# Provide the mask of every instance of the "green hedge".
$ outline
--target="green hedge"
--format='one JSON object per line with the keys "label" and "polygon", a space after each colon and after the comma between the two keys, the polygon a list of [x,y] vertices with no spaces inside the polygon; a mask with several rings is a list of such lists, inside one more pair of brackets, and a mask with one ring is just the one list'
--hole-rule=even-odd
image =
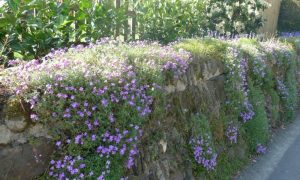
{"label": "green hedge", "polygon": [[[203,0],[149,0],[145,1],[129,0],[124,0],[117,9],[114,4],[117,0],[103,0],[99,1],[89,0],[65,0],[61,1],[43,0],[8,0],[0,9],[0,60],[14,59],[18,58],[27,60],[41,57],[49,53],[51,49],[69,47],[73,44],[82,44],[86,45],[90,42],[94,42],[101,38],[106,37],[122,38],[126,36],[128,41],[134,40],[128,29],[129,29],[127,21],[136,15],[136,38],[142,40],[154,40],[165,44],[183,38],[198,36],[205,34],[208,30],[215,31],[220,31],[221,34],[230,33],[246,33],[255,32],[257,28],[261,26],[261,9],[265,8],[264,2],[256,0],[252,2],[238,4],[240,0],[232,0],[228,3],[224,2]],[[220,10],[215,12],[212,6]]]}

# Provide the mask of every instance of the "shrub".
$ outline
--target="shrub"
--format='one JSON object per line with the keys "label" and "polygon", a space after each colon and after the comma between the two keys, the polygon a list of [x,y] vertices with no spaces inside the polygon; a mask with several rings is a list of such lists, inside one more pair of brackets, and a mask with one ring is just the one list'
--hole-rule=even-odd
{"label": "shrub", "polygon": [[136,19],[136,32],[132,32],[141,40],[154,40],[165,44],[183,38],[206,35],[208,31],[212,31],[216,30],[223,34],[229,32],[234,34],[255,32],[257,28],[261,26],[261,11],[266,7],[262,0],[249,1],[242,3],[236,0],[221,2],[213,0],[151,0],[134,2],[127,0],[120,4],[117,9],[114,5],[114,0],[105,0],[96,2],[92,0],[74,0],[54,1],[32,0],[21,1],[17,0],[8,0],[0,9],[0,45],[5,48],[2,57],[8,57],[3,59],[13,59],[18,58],[27,60],[41,57],[49,53],[52,48],[70,47],[73,44],[82,44],[86,45],[90,42],[94,42],[101,38],[106,37],[123,38],[127,40],[134,40],[130,34],[128,23],[129,19]]}
{"label": "shrub", "polygon": [[184,1],[180,0],[149,0],[138,4],[137,11],[138,9],[138,21],[140,24],[140,39],[147,39],[159,41],[165,43],[171,42],[180,38],[196,36],[202,35],[204,31],[204,20],[205,22],[204,13],[204,1],[200,0],[188,0]]}
{"label": "shrub", "polygon": [[222,34],[226,34],[228,35],[232,34],[247,33],[256,32],[256,29],[262,26],[263,19],[262,18],[262,14],[263,10],[267,8],[268,5],[266,1],[262,0],[244,1],[242,2],[238,0],[223,1],[215,0],[207,0],[206,9],[209,22],[208,28],[212,30],[216,30]]}
{"label": "shrub", "polygon": [[38,0],[36,1],[30,0],[24,1],[8,0],[6,4],[0,8],[0,14],[3,14],[0,18],[0,41],[4,41],[6,36],[8,36],[8,47],[5,52],[9,59],[17,58],[28,59],[38,58],[47,54],[51,49],[69,46],[73,44],[84,43],[91,41],[95,42],[97,40],[103,37],[110,37],[114,35],[114,30],[127,16],[125,13],[125,6],[123,5],[118,9],[114,8],[110,0],[106,0],[99,3],[89,0],[80,0],[49,1]]}

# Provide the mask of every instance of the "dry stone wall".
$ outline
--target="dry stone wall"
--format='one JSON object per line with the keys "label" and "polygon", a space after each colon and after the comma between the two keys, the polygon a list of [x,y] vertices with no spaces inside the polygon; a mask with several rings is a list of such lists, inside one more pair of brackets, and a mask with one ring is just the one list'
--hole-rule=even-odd
{"label": "dry stone wall", "polygon": [[[209,112],[211,120],[219,116],[221,104],[225,97],[224,92],[224,66],[219,60],[194,58],[186,74],[179,79],[169,83],[164,87],[168,95],[169,106],[170,110],[166,118],[151,122],[145,135],[143,144],[146,144],[142,147],[138,163],[139,169],[136,170],[136,179],[146,179],[153,180],[158,179],[162,180],[175,179],[196,179],[193,175],[191,162],[187,160],[189,153],[186,148],[186,136],[187,136],[183,130],[185,125],[190,124],[190,119],[184,117],[189,117],[190,114],[197,113],[201,107]],[[162,132],[155,142],[149,146],[149,140],[158,132]]]}
{"label": "dry stone wall", "polygon": [[[180,125],[178,122],[178,116],[184,116],[194,111],[196,113],[201,105],[205,110],[208,106],[210,112],[218,117],[220,105],[224,98],[224,66],[220,61],[216,60],[195,58],[191,64],[186,74],[179,79],[169,82],[164,88],[169,98],[170,112],[166,118],[153,121],[149,124],[149,128],[144,136],[145,143],[147,143],[149,136],[153,136],[155,132],[162,132],[162,137],[158,138],[158,141],[150,146],[146,145],[142,147],[137,167],[135,174],[132,178],[145,179],[193,179],[191,164],[186,162],[187,154],[184,144],[186,144],[184,138],[184,134],[181,134]],[[29,110],[28,105],[16,97],[6,93],[4,87],[2,87],[1,97],[0,144],[0,179],[30,179],[43,173],[48,166],[50,156],[54,150],[54,146],[50,142],[52,137],[47,133],[48,128],[38,123],[33,123],[29,119]],[[176,114],[177,111],[179,107],[181,114]]]}
{"label": "dry stone wall", "polygon": [[[202,167],[200,174],[195,174],[195,161],[192,150],[188,147],[193,132],[190,130],[195,128],[191,118],[194,115],[199,116],[203,114],[211,127],[206,128],[212,133],[213,142],[217,142],[214,148],[217,154],[225,154],[228,162],[239,160],[242,161],[247,160],[250,150],[246,132],[241,132],[246,136],[239,136],[235,145],[231,144],[225,135],[227,126],[221,117],[225,116],[223,107],[227,97],[226,90],[226,82],[229,78],[226,75],[224,62],[211,56],[201,56],[194,54],[185,73],[181,74],[179,78],[171,78],[166,80],[162,88],[164,92],[166,106],[161,116],[150,116],[143,126],[144,131],[140,141],[138,149],[139,153],[135,159],[133,168],[125,172],[129,179],[156,180],[174,180],[213,179],[213,177],[207,177],[206,170]],[[31,179],[39,177],[49,169],[49,164],[51,157],[55,149],[50,132],[50,127],[37,122],[33,122],[29,117],[31,113],[30,106],[17,96],[7,93],[5,86],[0,86],[0,179],[8,180],[13,179]],[[281,104],[272,102],[277,98],[268,97],[270,95],[261,93],[263,98],[259,99],[263,105],[258,105],[253,103],[254,107],[258,107],[262,109],[263,113],[262,118],[266,117],[264,113],[266,110],[269,118],[265,118],[267,125],[271,126],[272,116],[274,109],[278,111]],[[274,70],[274,74],[279,75],[285,73],[273,68],[268,68]],[[275,61],[276,51],[269,58]],[[277,91],[275,83],[269,90]],[[293,70],[291,76],[295,79]],[[245,122],[239,122],[243,127]],[[156,105],[155,98],[152,106]],[[241,119],[236,118],[236,121],[241,121]],[[243,131],[247,131],[246,127]],[[202,165],[197,164],[198,167]]]}
{"label": "dry stone wall", "polygon": [[19,99],[7,93],[3,87],[1,87],[0,102],[1,100],[0,113],[0,179],[29,180],[43,173],[48,166],[50,156],[54,149],[50,142],[51,137],[47,134],[47,128],[40,124],[32,124],[29,118],[28,111],[26,111],[25,104],[21,105]]}

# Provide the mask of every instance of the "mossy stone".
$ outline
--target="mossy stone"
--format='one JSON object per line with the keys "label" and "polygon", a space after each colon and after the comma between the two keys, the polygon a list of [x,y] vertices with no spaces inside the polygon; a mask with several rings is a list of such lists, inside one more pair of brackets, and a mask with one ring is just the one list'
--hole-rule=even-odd
{"label": "mossy stone", "polygon": [[6,125],[11,131],[16,132],[22,132],[27,126],[29,122],[29,114],[27,108],[24,106],[26,105],[22,105],[22,101],[18,98],[12,96],[12,97],[9,98],[4,107],[3,113],[4,117],[4,120]]}

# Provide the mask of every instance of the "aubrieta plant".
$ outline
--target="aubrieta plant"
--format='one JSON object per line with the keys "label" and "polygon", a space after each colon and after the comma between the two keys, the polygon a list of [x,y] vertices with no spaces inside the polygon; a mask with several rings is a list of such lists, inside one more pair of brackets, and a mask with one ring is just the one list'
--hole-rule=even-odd
{"label": "aubrieta plant", "polygon": [[50,167],[47,175],[49,178],[62,179],[121,179],[135,164],[135,159],[139,152],[138,148],[140,139],[143,133],[142,126],[149,116],[155,110],[153,106],[154,98],[158,98],[163,92],[161,85],[166,77],[177,78],[187,70],[190,57],[188,52],[181,50],[176,51],[170,47],[162,47],[157,43],[138,42],[130,44],[123,44],[119,42],[105,39],[95,44],[85,47],[79,46],[66,50],[55,51],[48,55],[42,60],[35,60],[25,63],[13,68],[7,69],[7,75],[2,81],[10,85],[16,95],[24,97],[30,106],[32,112],[30,116],[33,122],[48,124],[53,126],[52,132],[56,140],[56,152],[50,163]]}
{"label": "aubrieta plant", "polygon": [[213,148],[211,146],[211,141],[209,136],[207,135],[205,136],[200,136],[197,138],[192,138],[190,142],[190,143],[192,147],[195,161],[200,165],[207,170],[212,170],[216,167],[217,163],[217,154],[213,152]]}
{"label": "aubrieta plant", "polygon": [[230,122],[226,130],[226,134],[225,134],[228,139],[229,140],[231,144],[236,144],[238,139],[238,127],[236,125],[235,126],[233,122]]}
{"label": "aubrieta plant", "polygon": [[[225,97],[224,102],[220,102],[221,108],[220,116],[213,117],[195,108],[195,115],[187,122],[188,132],[185,141],[191,151],[191,158],[196,166],[195,170],[207,175],[216,176],[226,166],[230,167],[230,162],[224,161],[228,155],[226,146],[234,148],[244,141],[250,153],[265,153],[269,132],[269,122],[268,109],[271,105],[277,113],[280,107],[280,116],[290,119],[297,105],[297,91],[299,87],[296,77],[296,62],[295,53],[287,44],[272,41],[260,42],[242,39],[218,40],[211,38],[186,41],[166,46],[153,42],[140,42],[124,43],[108,39],[103,39],[94,44],[84,46],[74,46],[68,49],[62,49],[54,50],[42,59],[26,62],[19,60],[10,61],[10,67],[1,72],[0,81],[14,92],[15,96],[25,101],[30,109],[30,117],[33,123],[41,123],[49,128],[56,150],[49,164],[49,169],[41,179],[126,179],[135,169],[140,152],[141,141],[146,130],[145,125],[147,121],[163,116],[164,110],[169,107],[164,89],[164,84],[173,83],[189,70],[192,55],[200,61],[203,56],[223,61],[225,81],[224,85]],[[273,101],[270,92],[278,99]],[[188,49],[191,53],[182,49]]]}

